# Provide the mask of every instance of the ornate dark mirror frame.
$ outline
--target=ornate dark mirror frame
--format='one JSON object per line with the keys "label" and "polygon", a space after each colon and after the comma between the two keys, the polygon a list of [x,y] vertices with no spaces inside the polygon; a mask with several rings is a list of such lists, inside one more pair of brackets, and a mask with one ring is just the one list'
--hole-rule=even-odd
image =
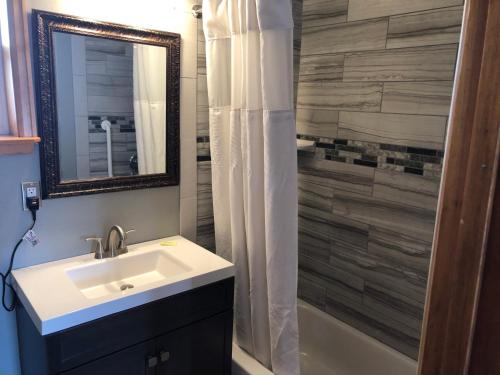
{"label": "ornate dark mirror frame", "polygon": [[[33,48],[35,79],[37,98],[37,114],[38,130],[41,137],[40,154],[42,189],[43,198],[53,198],[165,186],[179,184],[179,106],[180,80],[180,34],[133,28],[118,24],[86,20],[76,17],[42,11],[32,10],[33,36]],[[107,177],[91,180],[60,181],[58,131],[55,84],[53,32],[61,32],[120,40],[165,47],[167,51],[167,83],[166,87],[167,109],[166,151],[167,163],[166,173],[134,176]]]}

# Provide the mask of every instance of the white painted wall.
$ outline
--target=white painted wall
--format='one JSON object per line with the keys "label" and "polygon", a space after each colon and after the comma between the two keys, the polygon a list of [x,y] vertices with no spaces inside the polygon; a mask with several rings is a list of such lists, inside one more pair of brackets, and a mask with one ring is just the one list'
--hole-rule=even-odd
{"label": "white painted wall", "polygon": [[[69,257],[89,252],[88,245],[81,238],[90,235],[103,235],[112,224],[122,225],[126,229],[137,229],[130,242],[138,242],[180,233],[189,238],[195,238],[196,206],[196,40],[197,36],[196,21],[189,13],[193,0],[27,0],[29,8],[38,9],[79,16],[97,20],[121,23],[144,28],[178,32],[182,35],[181,83],[181,186],[140,190],[48,200],[43,201],[35,229],[42,242],[34,248],[24,244],[19,249],[15,264],[16,268]],[[0,270],[6,270],[12,248],[30,223],[30,214],[22,211],[20,192],[20,181],[39,180],[39,158],[37,149],[33,155],[0,156]],[[0,309],[0,375],[20,375],[15,315]],[[53,290],[47,293],[57,293]]]}

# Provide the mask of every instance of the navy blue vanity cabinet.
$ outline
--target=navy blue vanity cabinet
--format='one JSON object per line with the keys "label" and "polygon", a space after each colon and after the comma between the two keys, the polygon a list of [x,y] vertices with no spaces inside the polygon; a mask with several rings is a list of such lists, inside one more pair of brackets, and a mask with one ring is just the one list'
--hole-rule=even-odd
{"label": "navy blue vanity cabinet", "polygon": [[23,307],[18,307],[17,314],[20,355],[23,375],[45,375],[54,374],[77,375],[178,375],[219,374],[223,375],[231,373],[233,298],[234,278],[221,281],[96,320],[49,335],[41,336]]}

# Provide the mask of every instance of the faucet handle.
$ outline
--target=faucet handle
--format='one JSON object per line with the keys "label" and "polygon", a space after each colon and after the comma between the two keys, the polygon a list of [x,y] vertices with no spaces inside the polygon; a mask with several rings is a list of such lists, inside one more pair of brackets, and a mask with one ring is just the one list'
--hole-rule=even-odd
{"label": "faucet handle", "polygon": [[132,229],[125,231],[125,239],[126,239],[128,238],[128,234],[131,233],[136,232],[136,231],[135,229]]}
{"label": "faucet handle", "polygon": [[95,258],[98,259],[102,259],[104,256],[104,252],[102,240],[104,240],[100,237],[91,237],[84,239],[88,242],[93,241],[95,241],[97,245],[95,252]]}

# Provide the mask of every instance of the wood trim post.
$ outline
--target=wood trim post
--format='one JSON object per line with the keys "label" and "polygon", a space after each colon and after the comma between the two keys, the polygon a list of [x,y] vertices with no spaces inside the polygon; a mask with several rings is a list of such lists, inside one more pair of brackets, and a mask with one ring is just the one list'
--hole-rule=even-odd
{"label": "wood trim post", "polygon": [[464,26],[462,35],[447,139],[443,179],[441,188],[431,264],[421,343],[418,375],[445,374],[461,375],[468,374],[478,299],[481,283],[486,246],[498,168],[500,129],[500,0],[467,0],[464,13]]}

